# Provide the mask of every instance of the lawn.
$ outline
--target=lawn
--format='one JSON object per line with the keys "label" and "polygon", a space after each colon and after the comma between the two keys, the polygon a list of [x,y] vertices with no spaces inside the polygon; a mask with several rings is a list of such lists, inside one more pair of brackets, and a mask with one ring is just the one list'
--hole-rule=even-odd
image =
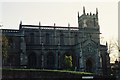
{"label": "lawn", "polygon": [[31,71],[35,72],[33,71],[37,72],[41,71],[50,72],[57,72],[60,73],[58,72],[62,73],[66,73],[79,74],[92,74],[94,73],[84,72],[75,71],[65,70],[57,70],[45,69],[15,69],[5,68],[7,69],[3,69],[1,70],[14,71]]}

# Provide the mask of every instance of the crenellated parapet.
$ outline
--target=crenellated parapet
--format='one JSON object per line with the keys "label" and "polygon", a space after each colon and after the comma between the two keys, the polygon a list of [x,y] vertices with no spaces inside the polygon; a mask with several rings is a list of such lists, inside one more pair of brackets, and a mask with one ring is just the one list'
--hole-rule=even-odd
{"label": "crenellated parapet", "polygon": [[18,33],[19,31],[19,30],[7,29],[2,29],[2,32],[5,33]]}

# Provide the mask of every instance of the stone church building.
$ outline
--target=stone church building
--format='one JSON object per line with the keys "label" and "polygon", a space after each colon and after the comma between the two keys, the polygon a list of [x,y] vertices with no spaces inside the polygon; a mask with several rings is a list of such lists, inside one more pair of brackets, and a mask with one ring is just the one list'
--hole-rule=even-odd
{"label": "stone church building", "polygon": [[83,13],[80,17],[78,11],[78,26],[76,27],[72,27],[69,23],[67,27],[63,26],[56,26],[54,23],[54,26],[42,26],[39,22],[39,25],[24,25],[21,20],[19,27],[19,30],[9,29],[2,29],[2,34],[6,36],[9,42],[8,57],[6,61],[3,64],[4,67],[19,68],[25,68],[52,69],[65,69],[65,56],[72,56],[72,67],[76,69],[77,71],[81,71],[97,73],[103,73],[108,69],[110,62],[109,53],[108,55],[107,48],[107,44],[105,45],[101,45],[100,42],[100,28],[98,20],[98,11],[96,8],[96,13],[94,14],[85,12],[85,7],[83,7]]}

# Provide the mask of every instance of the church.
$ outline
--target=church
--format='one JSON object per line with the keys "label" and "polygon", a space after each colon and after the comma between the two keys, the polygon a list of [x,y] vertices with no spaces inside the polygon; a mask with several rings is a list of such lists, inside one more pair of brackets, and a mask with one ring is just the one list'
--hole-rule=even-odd
{"label": "church", "polygon": [[63,26],[56,26],[55,24],[52,26],[42,26],[40,22],[39,23],[38,25],[26,25],[22,23],[22,20],[19,25],[19,30],[9,29],[2,29],[2,34],[6,36],[8,40],[9,43],[8,56],[7,60],[3,63],[3,67],[12,68],[26,68],[45,69],[64,69],[66,68],[65,63],[65,56],[71,56],[72,60],[72,67],[77,70],[75,71],[88,72],[92,72],[98,74],[105,73],[109,67],[110,61],[109,53],[107,52],[107,48],[108,46],[106,42],[106,45],[101,45],[100,42],[100,28],[98,20],[98,10],[96,7],[96,13],[94,14],[85,12],[85,7],[83,7],[83,14],[81,15],[80,16],[78,11],[78,26],[74,27],[70,26],[70,24],[69,23],[67,27]]}

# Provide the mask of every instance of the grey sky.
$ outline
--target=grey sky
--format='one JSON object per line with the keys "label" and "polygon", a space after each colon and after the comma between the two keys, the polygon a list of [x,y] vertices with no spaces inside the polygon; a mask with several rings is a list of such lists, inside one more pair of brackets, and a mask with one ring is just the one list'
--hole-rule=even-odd
{"label": "grey sky", "polygon": [[77,13],[79,10],[79,14],[82,15],[83,7],[84,5],[86,9],[86,13],[91,13],[89,12],[95,13],[96,8],[98,8],[99,22],[100,28],[102,35],[100,35],[104,37],[103,44],[107,39],[107,41],[110,39],[117,39],[118,31],[118,3],[116,2],[12,2],[5,2],[1,3],[0,2],[0,6],[2,4],[2,21],[0,18],[0,22],[3,24],[3,28],[16,29],[18,29],[20,21],[22,21],[24,25],[25,24],[33,24],[38,25],[39,21],[41,22],[41,25],[50,25],[52,26],[55,22],[56,24],[56,26],[68,26],[68,23],[70,23],[70,26],[75,27],[73,26],[77,27],[78,25]]}

